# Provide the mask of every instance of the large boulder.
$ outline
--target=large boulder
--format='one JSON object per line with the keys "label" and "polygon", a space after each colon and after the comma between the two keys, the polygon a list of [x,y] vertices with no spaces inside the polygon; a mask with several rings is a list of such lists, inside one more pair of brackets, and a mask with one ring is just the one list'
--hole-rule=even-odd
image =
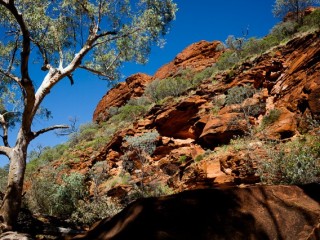
{"label": "large boulder", "polygon": [[204,69],[213,65],[218,60],[220,56],[223,52],[223,48],[218,47],[223,45],[218,41],[209,42],[204,40],[199,42],[192,44],[183,50],[181,53],[176,56],[174,60],[160,68],[155,74],[154,77],[156,79],[163,79],[172,76],[176,74],[180,71],[184,69],[190,69],[193,71],[200,71]]}
{"label": "large boulder", "polygon": [[124,105],[128,100],[132,98],[139,97],[143,94],[145,86],[152,80],[152,77],[146,74],[141,73],[137,73],[127,78],[124,82],[120,83],[112,89],[105,95],[103,97],[98,104],[94,112],[93,117],[93,121],[96,122],[105,121],[110,115],[109,111],[110,107],[120,107]]}
{"label": "large boulder", "polygon": [[75,237],[72,239],[119,240],[133,239],[148,240],[161,240],[168,239],[183,240],[246,239],[319,239],[320,235],[319,227],[320,211],[320,184],[313,184],[304,186],[258,186],[242,188],[208,189],[187,191],[174,195],[164,197],[141,199],[134,202],[112,218],[103,220],[98,223],[84,235]]}

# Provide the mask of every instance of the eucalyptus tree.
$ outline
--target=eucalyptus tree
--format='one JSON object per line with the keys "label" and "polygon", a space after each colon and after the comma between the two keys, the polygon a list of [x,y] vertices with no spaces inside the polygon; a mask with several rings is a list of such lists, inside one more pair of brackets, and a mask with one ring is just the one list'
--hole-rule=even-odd
{"label": "eucalyptus tree", "polygon": [[[0,211],[2,225],[2,230],[8,230],[13,228],[20,209],[28,145],[34,139],[40,135],[52,130],[68,127],[63,125],[54,125],[35,131],[32,124],[38,113],[48,115],[49,111],[43,111],[42,105],[43,101],[57,83],[63,80],[70,81],[71,85],[77,80],[72,76],[76,70],[83,69],[108,80],[118,79],[119,75],[119,68],[125,61],[132,61],[140,63],[146,62],[152,44],[163,44],[163,37],[168,31],[170,22],[175,19],[176,4],[169,0],[54,0],[50,1],[34,0],[0,0],[0,102],[0,125],[2,129],[2,144],[0,148],[0,154],[7,156],[10,162],[8,182],[5,194]],[[9,133],[8,129],[15,124],[18,131],[15,143],[12,147],[8,142]],[[30,64],[44,72],[42,79],[34,78],[30,68]]]}
{"label": "eucalyptus tree", "polygon": [[274,5],[273,8],[273,12],[274,16],[278,17],[282,17],[286,16],[289,12],[293,13],[294,18],[297,23],[301,24],[302,22],[303,16],[301,13],[308,7],[314,5],[320,4],[320,0],[276,0]]}

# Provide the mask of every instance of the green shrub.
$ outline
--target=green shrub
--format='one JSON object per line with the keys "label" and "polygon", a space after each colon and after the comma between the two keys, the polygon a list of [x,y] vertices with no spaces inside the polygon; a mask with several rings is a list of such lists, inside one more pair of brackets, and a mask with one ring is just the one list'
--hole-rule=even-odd
{"label": "green shrub", "polygon": [[147,132],[139,136],[129,136],[125,138],[125,139],[128,144],[129,149],[134,150],[138,150],[136,151],[147,153],[148,155],[152,155],[155,150],[157,141],[159,136],[159,133],[155,130],[153,131]]}
{"label": "green shrub", "polygon": [[266,50],[265,45],[264,45],[262,40],[261,39],[251,38],[245,42],[242,52],[241,50],[241,58],[246,59],[244,58],[250,57],[254,55],[259,55],[263,53]]}
{"label": "green shrub", "polygon": [[255,89],[249,86],[235,86],[227,91],[227,93],[225,101],[226,105],[237,104],[239,104],[243,102],[244,100],[253,96],[255,92]]}
{"label": "green shrub", "polygon": [[147,96],[154,101],[157,102],[165,98],[170,96],[177,97],[181,95],[187,90],[192,87],[192,83],[190,79],[185,79],[181,77],[173,77],[164,79],[161,80],[157,79],[153,81],[149,84],[148,85],[145,90],[145,95]]}
{"label": "green shrub", "polygon": [[183,155],[181,157],[180,155],[179,162],[184,163],[186,162],[187,158],[187,156]]}
{"label": "green shrub", "polygon": [[318,9],[317,9],[310,14],[305,17],[304,16],[303,22],[303,26],[301,26],[299,30],[301,31],[308,30],[311,28],[314,28],[319,29],[320,27],[320,10]]}
{"label": "green shrub", "polygon": [[94,139],[96,134],[97,133],[99,129],[99,125],[94,123],[89,123],[81,125],[79,131],[71,134],[69,137],[69,146],[72,147],[73,147],[83,141],[90,141]]}
{"label": "green shrub", "polygon": [[44,214],[48,214],[60,217],[69,217],[76,208],[79,199],[83,198],[86,192],[84,181],[84,176],[78,173],[72,173],[69,175],[64,175],[59,183],[57,181],[57,172],[51,170],[51,171],[42,172],[42,176],[38,176],[32,180],[31,188],[27,196],[27,204],[30,209],[34,212]]}
{"label": "green shrub", "polygon": [[269,184],[304,184],[314,182],[318,182],[320,179],[320,137],[309,137],[309,136],[302,139],[295,140],[288,143],[280,143],[276,145],[268,145],[267,150],[269,158],[259,163],[257,172],[260,176],[262,182]]}
{"label": "green shrub", "polygon": [[61,216],[70,216],[74,210],[75,210],[79,200],[83,198],[86,194],[86,190],[84,182],[84,176],[79,173],[71,173],[70,175],[66,175],[62,176],[62,184],[59,184],[54,194],[53,195],[53,199],[52,199],[55,203],[54,211],[54,215]]}
{"label": "green shrub", "polygon": [[239,55],[236,51],[232,50],[227,50],[229,51],[226,51],[221,55],[219,59],[216,63],[216,68],[217,66],[218,70],[224,70],[232,68],[235,65],[240,62],[241,59]]}
{"label": "green shrub", "polygon": [[297,22],[293,21],[288,21],[286,22],[282,22],[274,26],[269,34],[276,38],[278,43],[292,36],[297,32],[297,28],[298,26]]}
{"label": "green shrub", "polygon": [[97,221],[106,218],[111,217],[115,215],[123,209],[122,205],[115,201],[110,201],[107,197],[103,197],[103,198],[97,201],[98,200],[91,201],[93,202],[88,202],[81,200],[79,202],[77,209],[72,213],[71,217],[71,221],[76,224],[81,226],[85,225],[86,226],[90,226]]}
{"label": "green shrub", "polygon": [[218,70],[216,67],[208,67],[201,71],[196,73],[195,74],[193,77],[192,84],[196,86],[200,84],[202,81],[207,79],[213,76]]}
{"label": "green shrub", "polygon": [[110,122],[120,122],[124,121],[127,122],[131,122],[135,121],[138,117],[143,116],[148,110],[148,106],[144,106],[127,104],[118,109],[118,114],[114,115],[110,120]]}
{"label": "green shrub", "polygon": [[268,114],[264,116],[261,123],[261,127],[264,128],[267,126],[272,124],[278,120],[281,114],[281,111],[278,109],[272,109]]}
{"label": "green shrub", "polygon": [[194,160],[196,162],[201,162],[199,161],[203,160],[203,155],[199,154],[201,155],[197,155]]}

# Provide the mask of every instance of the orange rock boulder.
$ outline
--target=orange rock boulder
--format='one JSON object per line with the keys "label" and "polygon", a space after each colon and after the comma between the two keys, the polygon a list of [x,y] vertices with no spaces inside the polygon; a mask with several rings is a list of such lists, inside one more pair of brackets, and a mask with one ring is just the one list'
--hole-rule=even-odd
{"label": "orange rock boulder", "polygon": [[98,104],[94,112],[93,117],[93,122],[98,122],[106,120],[110,115],[109,111],[110,107],[120,107],[124,105],[128,100],[132,98],[141,96],[143,94],[146,84],[152,80],[152,77],[146,74],[141,73],[137,73],[127,78],[125,82],[119,83],[116,87],[111,90],[105,95],[103,97]]}
{"label": "orange rock boulder", "polygon": [[190,69],[193,71],[200,71],[208,67],[212,66],[218,59],[223,52],[223,50],[221,42],[217,41],[210,42],[206,41],[200,41],[189,46],[176,56],[174,60],[160,68],[155,74],[154,77],[156,79],[161,79],[173,76],[182,70],[186,69]]}

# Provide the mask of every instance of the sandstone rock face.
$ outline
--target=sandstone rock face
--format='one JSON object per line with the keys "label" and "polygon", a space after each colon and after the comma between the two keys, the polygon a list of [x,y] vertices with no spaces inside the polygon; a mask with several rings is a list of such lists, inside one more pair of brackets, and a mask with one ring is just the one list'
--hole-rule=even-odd
{"label": "sandstone rock face", "polygon": [[111,219],[104,219],[98,223],[84,235],[75,237],[72,239],[121,240],[125,239],[158,240],[168,239],[201,240],[224,239],[289,239],[318,239],[320,235],[319,229],[320,207],[320,184],[313,184],[300,187],[296,186],[258,186],[243,188],[209,189],[186,191],[175,195],[157,198],[148,198],[135,201]]}
{"label": "sandstone rock face", "polygon": [[[122,157],[125,153],[124,142],[125,136],[137,136],[147,131],[158,130],[160,137],[155,152],[144,166],[136,166],[135,170],[154,174],[147,174],[143,180],[139,175],[133,177],[135,182],[161,182],[167,184],[177,190],[181,190],[215,186],[227,186],[245,183],[255,183],[260,180],[246,168],[248,159],[267,159],[265,153],[259,148],[246,151],[229,151],[228,153],[206,157],[206,149],[217,152],[220,146],[229,143],[235,136],[244,135],[250,132],[250,127],[258,128],[266,114],[275,109],[280,111],[279,118],[270,123],[254,136],[261,139],[274,140],[287,139],[298,134],[308,115],[320,118],[320,47],[319,32],[294,38],[284,46],[274,49],[272,54],[266,53],[249,62],[245,62],[233,71],[231,75],[226,72],[222,72],[215,76],[215,84],[210,80],[205,81],[191,94],[175,99],[170,99],[163,105],[155,105],[145,117],[139,120],[127,129],[121,129],[101,150],[90,157],[90,153],[80,156],[81,163],[74,164],[71,168],[78,168],[84,171],[98,161],[107,161],[110,175],[117,176],[122,170]],[[202,69],[209,66],[217,60],[221,53],[217,48],[219,42],[210,43],[203,41],[188,47],[171,62],[162,68],[152,77],[141,74],[134,75],[108,93],[99,104],[95,112],[95,121],[101,121],[108,118],[108,109],[112,106],[122,106],[128,99],[143,95],[143,90],[146,84],[156,78],[163,78],[176,75],[181,69],[188,68]],[[255,89],[255,94],[251,97],[246,99],[240,104],[225,105],[225,100],[229,89],[236,86],[245,86],[249,84]],[[199,162],[194,161],[199,155],[202,160]],[[249,167],[255,169],[254,165]]]}
{"label": "sandstone rock face", "polygon": [[240,113],[227,113],[221,115],[212,117],[207,121],[202,133],[200,136],[201,141],[206,145],[211,146],[216,146],[220,144],[227,144],[235,136],[240,136],[244,134],[247,130],[247,125],[246,120],[244,114]]}
{"label": "sandstone rock face", "polygon": [[162,67],[155,73],[154,78],[157,79],[161,79],[166,78],[172,76],[176,74],[180,71],[185,69],[189,69],[193,71],[199,71],[211,66],[217,61],[224,49],[218,47],[222,44],[218,41],[210,42],[204,41],[200,41],[189,46],[180,53],[176,57],[173,61],[167,64]]}
{"label": "sandstone rock face", "polygon": [[96,108],[93,115],[93,121],[96,122],[105,121],[109,115],[108,111],[110,107],[120,107],[124,105],[129,99],[141,96],[147,83],[151,81],[152,77],[148,75],[142,73],[138,73],[133,75],[126,79],[126,81],[118,84],[116,87],[111,90],[101,99]]}

